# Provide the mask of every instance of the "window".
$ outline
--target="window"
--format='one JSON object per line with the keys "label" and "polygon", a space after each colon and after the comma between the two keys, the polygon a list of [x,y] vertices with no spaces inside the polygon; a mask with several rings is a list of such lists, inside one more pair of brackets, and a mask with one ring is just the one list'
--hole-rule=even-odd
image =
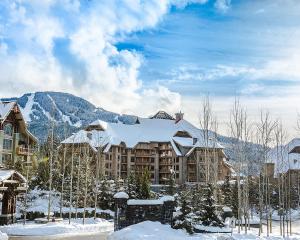
{"label": "window", "polygon": [[10,154],[2,154],[2,163],[7,163],[11,161],[12,157],[12,155]]}
{"label": "window", "polygon": [[297,159],[294,159],[294,164],[298,163],[297,162]]}
{"label": "window", "polygon": [[136,160],[135,159],[134,157],[131,157],[131,161],[132,163]]}
{"label": "window", "polygon": [[4,134],[7,135],[12,136],[13,132],[13,127],[11,123],[6,123],[4,126]]}
{"label": "window", "polygon": [[4,139],[3,142],[3,149],[10,150],[12,149],[12,140],[10,139]]}

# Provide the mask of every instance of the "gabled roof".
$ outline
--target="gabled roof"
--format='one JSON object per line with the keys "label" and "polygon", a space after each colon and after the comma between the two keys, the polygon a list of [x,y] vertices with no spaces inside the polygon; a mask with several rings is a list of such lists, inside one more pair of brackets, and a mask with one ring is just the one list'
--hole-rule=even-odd
{"label": "gabled roof", "polygon": [[13,102],[4,102],[0,101],[0,120],[5,120],[7,116],[8,116],[10,112],[13,108],[15,106],[16,102],[12,101]]}
{"label": "gabled roof", "polygon": [[150,118],[153,119],[163,119],[174,120],[174,118],[166,112],[164,111],[158,111],[155,115]]}
{"label": "gabled roof", "polygon": [[5,169],[0,169],[0,183],[1,183],[6,180],[7,180],[12,177],[17,177],[19,179],[20,183],[25,183],[27,182],[26,178],[17,171],[13,170]]}
{"label": "gabled roof", "polygon": [[[62,144],[81,143],[89,143],[94,148],[105,147],[105,151],[109,150],[110,146],[115,145],[125,144],[127,148],[135,148],[138,143],[144,143],[159,142],[164,143],[168,142],[172,144],[175,153],[179,156],[183,154],[180,149],[180,146],[189,150],[189,148],[193,149],[199,147],[215,148],[222,149],[223,147],[211,137],[206,144],[203,140],[203,131],[190,123],[184,119],[178,122],[174,120],[154,118],[139,118],[139,124],[124,124],[119,122],[113,123],[108,123],[98,120],[90,124],[93,126],[95,125],[100,125],[102,130],[93,130],[89,131],[85,130],[81,130],[63,141]],[[180,137],[174,136],[178,131],[188,132],[188,137],[184,136]]]}
{"label": "gabled roof", "polygon": [[38,141],[36,137],[27,129],[27,126],[25,120],[23,116],[20,108],[16,102],[15,101],[7,102],[1,102],[0,100],[0,122],[4,122],[8,116],[9,114],[13,109],[16,105],[18,107],[19,111],[17,114],[20,114],[21,117],[24,121],[21,122],[24,129],[24,130],[29,137],[33,142],[37,142]]}

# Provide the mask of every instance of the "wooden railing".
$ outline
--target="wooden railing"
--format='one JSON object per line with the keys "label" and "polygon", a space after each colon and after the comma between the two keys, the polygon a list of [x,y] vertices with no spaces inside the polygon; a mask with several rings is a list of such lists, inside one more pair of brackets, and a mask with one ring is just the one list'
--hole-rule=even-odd
{"label": "wooden railing", "polygon": [[18,146],[17,149],[17,154],[20,155],[33,155],[34,151],[34,149],[32,148],[28,148],[20,146]]}

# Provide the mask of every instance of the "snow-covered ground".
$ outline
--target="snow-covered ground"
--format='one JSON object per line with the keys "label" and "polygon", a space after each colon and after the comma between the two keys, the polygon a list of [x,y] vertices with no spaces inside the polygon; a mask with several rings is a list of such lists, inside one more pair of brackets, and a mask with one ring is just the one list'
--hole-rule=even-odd
{"label": "snow-covered ground", "polygon": [[0,240],[8,240],[8,237],[6,233],[4,233],[0,232]]}
{"label": "snow-covered ground", "polygon": [[21,224],[16,224],[5,226],[0,226],[0,231],[9,235],[26,236],[47,236],[61,234],[70,234],[74,235],[86,233],[93,233],[106,232],[113,231],[113,223],[109,221],[101,219],[98,219],[88,218],[83,226],[82,219],[72,220],[70,225],[66,219],[62,222],[52,222],[45,224],[38,224],[30,222],[25,225]]}
{"label": "snow-covered ground", "polygon": [[[28,203],[27,212],[32,212],[47,213],[48,211],[48,205],[49,191],[42,190],[38,189],[33,189],[35,190],[31,190],[28,194]],[[60,196],[58,192],[53,192],[51,195],[51,204],[50,211],[53,213],[57,212],[56,213],[60,212]],[[108,214],[112,217],[114,216],[114,212],[109,209],[105,210],[98,208],[97,207],[96,212],[99,213],[104,213]],[[20,202],[17,202],[17,216],[20,217],[21,215],[20,210],[24,209],[24,203]],[[69,206],[65,206],[61,209],[63,213],[68,213],[70,210]],[[90,213],[94,211],[94,208],[86,208],[85,211],[90,212]],[[83,208],[78,208],[76,212],[81,213],[85,210]],[[75,213],[76,209],[73,207],[71,210],[72,213]]]}
{"label": "snow-covered ground", "polygon": [[[266,226],[264,226],[264,232],[260,238],[258,235],[258,228],[253,228],[245,235],[243,230],[240,235],[237,232],[237,228],[235,228],[232,235],[228,233],[224,233],[202,234],[198,234],[188,235],[185,231],[172,229],[169,225],[164,225],[158,222],[145,221],[145,222],[130,226],[119,231],[111,233],[108,238],[108,240],[145,240],[149,239],[154,240],[204,240],[236,240],[240,239],[247,240],[265,239],[272,240],[278,240],[283,239],[279,233],[279,223],[274,221],[273,226],[273,232],[270,237],[266,237]],[[286,239],[300,240],[300,221],[295,221],[292,228],[293,230],[293,235]]]}

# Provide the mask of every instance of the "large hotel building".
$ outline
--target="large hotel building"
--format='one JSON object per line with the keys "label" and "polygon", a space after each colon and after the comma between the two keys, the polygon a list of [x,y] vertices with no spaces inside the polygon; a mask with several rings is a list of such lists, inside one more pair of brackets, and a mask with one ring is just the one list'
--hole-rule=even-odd
{"label": "large hotel building", "polygon": [[66,154],[69,158],[71,153],[74,159],[84,158],[84,155],[90,157],[91,161],[96,162],[101,175],[112,179],[127,178],[130,173],[141,174],[147,168],[150,173],[152,184],[167,184],[170,178],[170,174],[174,175],[177,184],[182,184],[187,182],[198,183],[202,183],[223,180],[234,172],[227,160],[222,147],[212,136],[208,139],[204,140],[202,131],[184,119],[182,113],[175,114],[175,119],[164,111],[160,111],[152,117],[148,118],[137,118],[135,124],[125,124],[120,122],[114,123],[109,123],[98,120],[93,122],[83,130],[79,131],[61,142],[61,149],[65,149]]}

